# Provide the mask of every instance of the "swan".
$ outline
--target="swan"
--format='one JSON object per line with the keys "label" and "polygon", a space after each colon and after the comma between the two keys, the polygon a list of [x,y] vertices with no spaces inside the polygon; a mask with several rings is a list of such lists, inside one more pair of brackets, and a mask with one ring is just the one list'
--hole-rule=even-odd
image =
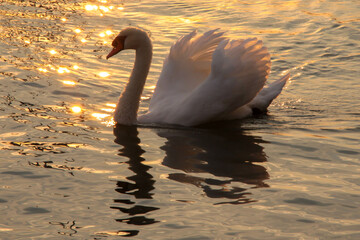
{"label": "swan", "polygon": [[194,126],[214,121],[240,119],[245,118],[257,113],[266,112],[269,105],[280,93],[290,76],[289,74],[274,82],[265,86],[266,80],[270,72],[270,55],[260,39],[254,38],[231,40],[223,36],[225,32],[218,32],[219,29],[211,30],[199,35],[196,30],[178,39],[173,45],[165,61],[153,95],[150,101],[148,113],[137,116],[141,96],[150,67],[152,58],[152,42],[146,31],[135,27],[127,27],[121,31],[112,43],[113,48],[106,58],[108,59],[123,50],[132,49],[136,51],[134,67],[128,82],[119,99],[114,112],[114,121],[118,124],[126,125],[149,124],[172,124],[186,126]]}

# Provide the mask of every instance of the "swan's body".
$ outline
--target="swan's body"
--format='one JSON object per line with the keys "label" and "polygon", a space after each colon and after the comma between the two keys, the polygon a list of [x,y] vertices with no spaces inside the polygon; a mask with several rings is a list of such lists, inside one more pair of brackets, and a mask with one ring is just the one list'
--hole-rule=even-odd
{"label": "swan's body", "polygon": [[273,100],[278,96],[289,77],[289,74],[265,87],[264,86],[270,70],[270,56],[267,50],[257,38],[251,38],[244,40],[230,40],[214,30],[198,35],[195,31],[181,38],[171,47],[169,55],[166,59],[147,113],[137,118],[140,98],[149,71],[152,55],[152,46],[151,41],[146,32],[136,28],[131,27],[123,30],[113,42],[114,49],[109,53],[108,58],[125,49],[136,49],[135,65],[127,85],[120,97],[115,110],[114,119],[117,124],[132,125],[143,123],[174,124],[188,126],[193,126],[213,121],[239,119],[251,116],[254,110],[264,112]]}

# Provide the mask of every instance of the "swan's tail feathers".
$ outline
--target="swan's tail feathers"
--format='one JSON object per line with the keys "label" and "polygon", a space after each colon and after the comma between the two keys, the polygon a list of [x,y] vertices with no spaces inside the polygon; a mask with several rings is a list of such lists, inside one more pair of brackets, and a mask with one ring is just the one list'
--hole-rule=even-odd
{"label": "swan's tail feathers", "polygon": [[286,83],[289,79],[290,77],[290,73],[288,73],[280,79],[270,84],[262,89],[258,94],[249,104],[249,105],[253,110],[254,113],[261,113],[266,112],[268,107],[271,103],[281,92]]}
{"label": "swan's tail feathers", "polygon": [[[264,86],[271,68],[270,54],[262,41],[255,38],[251,38],[243,40],[225,40],[220,43],[213,56],[211,76],[212,75],[214,80],[218,80],[222,82],[220,87],[227,89],[228,93],[224,94],[223,101],[230,102],[228,106],[229,110],[233,110],[250,102]],[[231,96],[229,100],[229,95]]]}

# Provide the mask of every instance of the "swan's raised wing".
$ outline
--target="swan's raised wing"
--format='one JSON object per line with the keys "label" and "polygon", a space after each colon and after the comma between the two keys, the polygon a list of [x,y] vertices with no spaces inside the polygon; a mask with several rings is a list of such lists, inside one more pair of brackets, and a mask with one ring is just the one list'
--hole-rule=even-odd
{"label": "swan's raised wing", "polygon": [[151,111],[158,106],[161,106],[165,101],[168,105],[179,100],[177,99],[190,92],[203,82],[210,73],[212,57],[213,53],[220,42],[224,39],[222,32],[216,32],[218,30],[216,29],[200,35],[195,31],[192,32],[182,37],[171,47],[169,55],[165,60],[162,72],[159,79],[154,93],[150,103],[149,110]]}
{"label": "swan's raised wing", "polygon": [[211,67],[211,72],[207,79],[200,84],[184,98],[176,104],[172,105],[167,114],[162,116],[162,122],[175,124],[188,125],[196,125],[221,118],[221,117],[250,102],[263,87],[270,71],[270,56],[267,50],[263,45],[261,41],[254,38],[243,40],[223,40],[218,46],[214,52]]}

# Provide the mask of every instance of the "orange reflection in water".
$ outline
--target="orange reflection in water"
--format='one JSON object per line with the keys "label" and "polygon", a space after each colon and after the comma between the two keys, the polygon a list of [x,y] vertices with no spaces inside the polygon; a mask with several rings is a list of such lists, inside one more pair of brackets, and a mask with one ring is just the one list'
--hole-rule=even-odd
{"label": "orange reflection in water", "polygon": [[97,10],[98,8],[98,6],[96,5],[86,5],[85,8],[85,10],[90,11]]}
{"label": "orange reflection in water", "polygon": [[98,8],[104,12],[106,12],[110,11],[109,7],[101,6]]}
{"label": "orange reflection in water", "polygon": [[77,84],[73,81],[69,80],[65,80],[61,82],[64,82],[62,83],[69,86],[73,86]]}
{"label": "orange reflection in water", "polygon": [[110,76],[110,73],[103,71],[104,72],[99,72],[98,75],[99,76],[104,78]]}
{"label": "orange reflection in water", "polygon": [[129,234],[129,232],[119,231],[103,231],[99,232],[95,232],[96,235],[114,236],[128,236]]}
{"label": "orange reflection in water", "polygon": [[105,118],[111,116],[109,114],[101,113],[94,113],[90,115],[92,115],[92,116],[99,120],[103,120]]}
{"label": "orange reflection in water", "polygon": [[149,89],[155,89],[156,87],[156,85],[150,85],[152,86],[147,86],[144,88]]}
{"label": "orange reflection in water", "polygon": [[81,113],[82,112],[82,108],[79,106],[73,106],[71,109],[72,112],[75,113]]}
{"label": "orange reflection in water", "polygon": [[[106,13],[114,9],[116,7],[112,6],[98,5],[92,4],[88,4],[86,5],[85,6],[85,10],[90,12],[91,11],[96,11],[98,10],[102,12],[100,15],[102,16],[102,13]],[[106,1],[100,1],[100,2],[105,4],[106,3],[108,2]]]}
{"label": "orange reflection in water", "polygon": [[101,110],[106,112],[110,112],[110,113],[114,112],[114,109],[112,108],[102,108]]}
{"label": "orange reflection in water", "polygon": [[38,71],[46,73],[47,71],[48,73],[48,70],[44,68],[37,68]]}
{"label": "orange reflection in water", "polygon": [[106,103],[106,106],[115,108],[116,106],[116,104],[110,103]]}
{"label": "orange reflection in water", "polygon": [[57,72],[61,74],[65,73],[69,73],[71,71],[65,67],[59,67],[57,70]]}
{"label": "orange reflection in water", "polygon": [[115,33],[111,30],[107,30],[104,32],[99,33],[99,36],[103,38],[104,37],[113,35]]}
{"label": "orange reflection in water", "polygon": [[100,121],[100,123],[105,125],[108,127],[114,126],[115,124],[112,115],[115,110],[116,104],[112,103],[105,103],[106,107],[101,108],[100,110],[104,112],[103,113],[95,112],[90,115]]}
{"label": "orange reflection in water", "polygon": [[108,127],[116,126],[115,125],[116,123],[115,122],[112,117],[111,120],[102,122],[100,122]]}

